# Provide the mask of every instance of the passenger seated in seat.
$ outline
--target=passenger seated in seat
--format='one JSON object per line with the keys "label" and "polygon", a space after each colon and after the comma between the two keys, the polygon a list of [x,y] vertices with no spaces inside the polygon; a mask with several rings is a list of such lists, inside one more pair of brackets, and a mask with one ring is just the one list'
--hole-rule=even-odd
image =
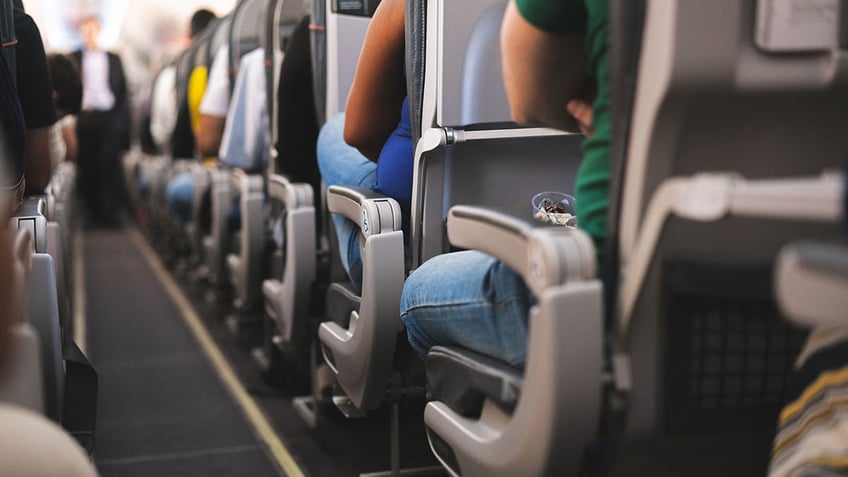
{"label": "passenger seated in seat", "polygon": [[18,43],[14,46],[16,52],[17,90],[26,128],[26,139],[22,149],[25,153],[26,194],[41,194],[50,181],[52,171],[49,146],[49,129],[57,120],[53,98],[53,92],[44,49],[39,30],[32,18],[21,9],[16,8],[14,12],[15,31]]}
{"label": "passenger seated in seat", "polygon": [[[588,138],[583,144],[584,159],[579,169],[574,193],[580,225],[594,240],[600,264],[603,254],[610,173],[609,145],[610,133],[608,67],[608,5],[606,0],[514,0],[508,6],[503,22],[501,43],[505,85],[513,116],[517,122],[565,129],[576,119]],[[401,314],[411,345],[423,359],[433,345],[458,346],[519,366],[523,365],[527,349],[527,318],[534,299],[521,278],[504,264],[485,254],[474,250],[435,256],[413,272],[406,281],[401,301]],[[592,105],[584,97],[584,91],[591,90],[597,82],[597,95]]]}
{"label": "passenger seated in seat", "polygon": [[[166,186],[166,201],[170,210],[179,220],[183,225],[189,222],[191,218],[193,191],[193,181],[192,172],[183,172],[173,177]],[[207,85],[208,79],[206,72],[199,73],[192,71],[189,87],[189,111],[192,118],[191,124],[194,134],[198,134],[201,99]],[[211,22],[217,18],[210,10],[202,9],[195,12],[191,18],[189,38],[193,41],[204,31]],[[177,112],[175,104],[171,121],[163,118],[165,122],[164,126],[170,127],[167,131],[168,136],[177,126]],[[171,81],[175,74],[175,67],[169,67],[174,69],[165,74],[163,81]],[[170,95],[176,95],[175,90]]]}
{"label": "passenger seated in seat", "polygon": [[[397,200],[402,209],[404,230],[408,232],[412,189],[413,157],[409,112],[404,71],[404,0],[384,0],[377,8],[368,28],[347,102],[345,113],[329,120],[322,129],[318,141],[318,164],[325,186],[338,185],[371,188]],[[333,216],[342,263],[350,278],[356,286],[361,286],[362,266],[359,245],[359,226],[341,216]]]}
{"label": "passenger seated in seat", "polygon": [[75,162],[77,157],[78,147],[75,125],[75,116],[81,110],[82,98],[82,85],[79,71],[74,63],[66,56],[59,54],[50,54],[47,59],[53,87],[53,95],[59,120],[51,128],[50,134],[51,148],[51,157],[54,167],[60,162],[65,160]]}

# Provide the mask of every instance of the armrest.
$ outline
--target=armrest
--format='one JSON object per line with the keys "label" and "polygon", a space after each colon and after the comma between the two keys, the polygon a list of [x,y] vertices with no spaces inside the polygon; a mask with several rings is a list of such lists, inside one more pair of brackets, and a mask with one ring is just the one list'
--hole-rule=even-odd
{"label": "armrest", "polygon": [[338,186],[331,186],[327,193],[327,204],[330,212],[341,215],[350,220],[359,224],[363,234],[366,238],[373,235],[401,230],[402,223],[400,206],[396,201],[370,189]]}
{"label": "armrest", "polygon": [[46,253],[47,247],[47,236],[46,229],[47,225],[46,210],[46,202],[41,198],[27,198],[10,220],[10,227],[15,228],[29,230],[32,236],[35,253]]}
{"label": "armrest", "polygon": [[249,174],[243,170],[233,168],[235,169],[231,169],[233,184],[236,189],[240,191],[241,194],[262,193],[264,187],[263,178],[261,175],[253,174]]}
{"label": "armrest", "polygon": [[844,324],[848,313],[848,295],[844,294],[848,286],[848,248],[815,242],[801,242],[790,244],[783,248],[777,258],[775,266],[775,292],[777,301],[783,313],[795,324],[806,327],[816,327],[826,325]]}
{"label": "armrest", "polygon": [[270,198],[280,201],[284,204],[285,209],[290,210],[307,206],[314,207],[314,193],[310,184],[298,183],[291,183],[285,176],[273,174],[269,176],[268,185],[268,193]]}
{"label": "armrest", "polygon": [[491,255],[504,262],[519,274],[537,296],[543,289],[573,281],[591,280],[596,274],[596,262],[594,246],[588,235],[580,230],[558,227],[541,226],[495,211],[473,206],[455,206],[449,210],[447,222],[448,237],[452,244],[463,248],[480,250]]}

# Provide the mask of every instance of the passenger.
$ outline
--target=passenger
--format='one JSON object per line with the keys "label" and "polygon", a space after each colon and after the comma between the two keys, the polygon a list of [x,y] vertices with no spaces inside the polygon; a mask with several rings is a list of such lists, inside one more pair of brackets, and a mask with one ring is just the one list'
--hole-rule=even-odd
{"label": "passenger", "polygon": [[[193,156],[198,143],[197,136],[199,132],[199,108],[208,83],[208,74],[204,71],[199,74],[193,71],[190,78],[188,104],[180,105],[188,108],[188,116],[183,112],[183,121],[189,121],[189,124],[178,124],[178,115],[175,85],[176,77],[176,66],[168,66],[169,70],[164,78],[168,81],[171,88],[170,120],[164,119],[168,122],[157,127],[165,128],[169,137],[173,131],[175,136],[191,137],[192,141],[191,147],[183,147],[176,143],[172,143],[172,151],[175,157],[189,157]],[[173,177],[166,186],[166,201],[170,210],[184,226],[191,220],[193,194],[193,179],[192,172],[183,172]],[[211,22],[217,18],[210,10],[202,9],[195,12],[191,17],[189,36],[192,42],[206,29]],[[187,154],[190,149],[192,154]]]}
{"label": "passenger", "polygon": [[[548,126],[565,129],[577,118],[588,138],[583,144],[584,159],[579,169],[574,193],[580,225],[594,240],[600,264],[604,247],[610,168],[609,152],[610,134],[608,67],[608,1],[601,0],[517,0],[510,3],[505,14],[502,30],[502,55],[505,85],[514,119],[521,123]],[[411,345],[423,359],[433,345],[457,345],[520,367],[524,363],[527,349],[527,318],[534,299],[522,279],[504,264],[485,254],[473,250],[437,256],[423,264],[406,281],[401,301],[401,314]],[[581,98],[583,91],[591,89],[597,81],[597,96],[591,106]]]}
{"label": "passenger", "polygon": [[26,128],[25,143],[20,146],[25,158],[25,183],[22,177],[18,191],[22,194],[25,188],[27,194],[41,194],[50,181],[52,170],[50,158],[49,137],[49,129],[57,120],[53,97],[53,92],[44,49],[38,28],[30,16],[20,9],[15,9],[14,18],[17,42],[15,46],[17,89],[21,108]]}
{"label": "passenger", "polygon": [[54,98],[59,119],[51,128],[51,156],[54,168],[59,162],[66,160],[76,162],[78,154],[78,142],[76,134],[75,116],[80,112],[82,101],[82,87],[80,74],[75,64],[64,55],[53,54],[48,57],[48,66],[52,81]]}
{"label": "passenger", "polygon": [[789,382],[785,405],[780,414],[769,472],[770,477],[810,475],[846,475],[848,471],[848,383],[848,326],[832,326],[818,329],[811,333],[797,362],[795,372]]}
{"label": "passenger", "polygon": [[85,48],[73,54],[81,71],[83,87],[82,111],[77,119],[77,132],[79,140],[79,189],[83,195],[92,223],[110,226],[117,226],[120,208],[125,202],[123,175],[120,164],[121,152],[129,148],[129,107],[127,86],[121,61],[117,55],[102,50],[99,45],[101,26],[100,20],[93,16],[81,20],[79,29]]}
{"label": "passenger", "polygon": [[[344,113],[329,120],[319,135],[317,151],[319,168],[325,186],[339,185],[371,188],[397,200],[402,210],[404,231],[408,232],[412,187],[413,153],[408,103],[406,98],[405,63],[404,0],[384,0],[378,6],[368,28]],[[361,286],[362,274],[358,225],[335,214],[333,218],[338,239],[342,263],[354,285]]]}

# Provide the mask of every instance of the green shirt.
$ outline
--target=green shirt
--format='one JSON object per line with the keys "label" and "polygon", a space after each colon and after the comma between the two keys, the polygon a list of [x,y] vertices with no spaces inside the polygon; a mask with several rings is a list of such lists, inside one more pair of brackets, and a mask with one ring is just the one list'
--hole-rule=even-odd
{"label": "green shirt", "polygon": [[602,261],[605,248],[606,223],[611,169],[610,157],[611,120],[609,106],[609,64],[608,59],[609,17],[607,0],[516,0],[519,11],[526,20],[538,28],[551,33],[576,33],[585,32],[589,72],[597,79],[597,95],[593,105],[594,136],[584,141],[582,145],[584,156],[578,172],[575,187],[576,211],[581,229],[585,230],[594,240],[599,259],[598,270],[603,270]]}

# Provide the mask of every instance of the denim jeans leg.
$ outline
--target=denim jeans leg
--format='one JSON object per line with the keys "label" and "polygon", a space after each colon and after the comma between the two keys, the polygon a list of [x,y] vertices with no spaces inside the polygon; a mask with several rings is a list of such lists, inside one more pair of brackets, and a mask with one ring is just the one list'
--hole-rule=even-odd
{"label": "denim jeans leg", "polygon": [[[345,143],[343,136],[344,122],[344,113],[330,119],[321,129],[317,144],[317,156],[318,164],[324,186],[328,188],[333,185],[373,188],[376,182],[376,164],[364,156],[359,151]],[[359,244],[359,225],[340,216],[332,215],[340,249],[341,261],[350,278],[357,286],[361,286],[361,278],[362,268]]]}
{"label": "denim jeans leg", "polygon": [[167,184],[166,199],[169,209],[179,220],[182,225],[187,224],[191,219],[193,196],[193,178],[192,173],[186,172],[175,175]]}
{"label": "denim jeans leg", "polygon": [[530,307],[536,301],[519,275],[491,256],[475,251],[464,251],[437,256],[429,260],[411,274],[405,283],[401,303],[401,316],[406,328],[410,344],[423,359],[430,347],[437,345],[462,347],[514,365],[520,365],[526,357],[527,341],[527,319]]}

